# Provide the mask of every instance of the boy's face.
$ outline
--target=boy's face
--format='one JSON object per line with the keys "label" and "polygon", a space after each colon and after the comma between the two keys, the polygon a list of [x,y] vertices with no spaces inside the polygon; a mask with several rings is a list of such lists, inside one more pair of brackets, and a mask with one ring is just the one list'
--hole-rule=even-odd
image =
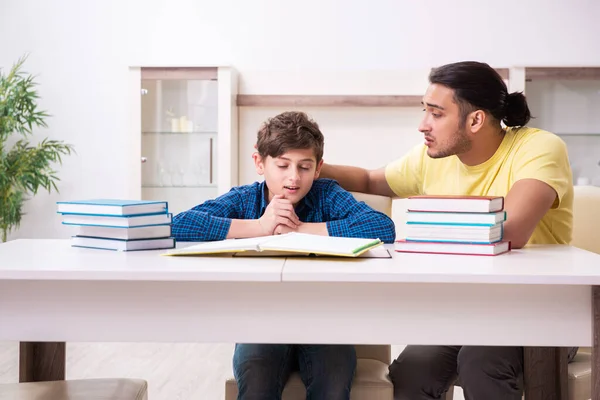
{"label": "boy's face", "polygon": [[264,159],[256,153],[253,155],[257,173],[264,176],[269,192],[269,202],[276,195],[280,195],[289,200],[295,205],[307,194],[312,186],[314,180],[318,178],[323,161],[323,159],[317,164],[313,149],[298,149],[291,150],[275,158],[268,156]]}

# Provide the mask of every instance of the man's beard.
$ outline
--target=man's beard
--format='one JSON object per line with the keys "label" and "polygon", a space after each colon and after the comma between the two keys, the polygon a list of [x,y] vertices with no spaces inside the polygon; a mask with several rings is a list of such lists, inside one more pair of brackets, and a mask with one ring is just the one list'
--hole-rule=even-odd
{"label": "man's beard", "polygon": [[465,131],[464,127],[458,129],[452,137],[454,139],[444,148],[440,149],[435,153],[427,152],[429,157],[435,159],[440,158],[444,158],[450,156],[464,153],[468,151],[472,148],[472,143]]}

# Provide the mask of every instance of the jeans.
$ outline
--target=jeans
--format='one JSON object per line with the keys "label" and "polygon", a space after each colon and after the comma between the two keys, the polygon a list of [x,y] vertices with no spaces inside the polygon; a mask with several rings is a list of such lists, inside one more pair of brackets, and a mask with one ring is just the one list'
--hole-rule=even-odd
{"label": "jeans", "polygon": [[[408,346],[389,367],[389,374],[394,386],[394,400],[427,400],[442,399],[445,393],[458,377],[461,386],[466,400],[521,400],[523,391],[523,347],[443,346]],[[572,348],[569,354],[569,361],[574,357],[577,348]]]}
{"label": "jeans", "polygon": [[354,346],[350,345],[298,345],[276,344],[236,344],[233,360],[234,375],[238,385],[238,400],[280,400],[286,383],[291,373],[297,369],[306,388],[306,400],[349,400],[351,387],[356,367],[356,356]]}

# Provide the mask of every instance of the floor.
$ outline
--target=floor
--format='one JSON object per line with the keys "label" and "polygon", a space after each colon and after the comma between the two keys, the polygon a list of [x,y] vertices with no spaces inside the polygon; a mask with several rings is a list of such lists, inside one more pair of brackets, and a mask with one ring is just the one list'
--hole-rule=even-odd
{"label": "floor", "polygon": [[[74,343],[67,345],[67,379],[98,377],[129,377],[146,379],[149,384],[149,400],[224,400],[224,382],[231,374],[231,360],[233,344],[162,344],[98,343]],[[18,342],[0,342],[0,383],[18,382],[17,360],[18,356]],[[398,354],[404,346],[392,346],[392,354]],[[455,400],[464,400],[458,388],[455,394]]]}

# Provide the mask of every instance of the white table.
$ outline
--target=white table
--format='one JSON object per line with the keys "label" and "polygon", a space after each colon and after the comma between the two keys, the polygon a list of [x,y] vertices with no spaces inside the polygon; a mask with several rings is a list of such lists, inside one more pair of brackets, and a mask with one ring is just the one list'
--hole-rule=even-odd
{"label": "white table", "polygon": [[[566,246],[544,246],[521,250],[497,257],[456,256],[392,253],[392,259],[349,259],[232,257],[160,257],[161,251],[125,253],[73,248],[64,240],[18,240],[0,245],[0,339],[27,342],[66,342],[70,341],[328,343],[377,344],[394,343],[464,345],[575,346],[598,346],[592,336],[600,307],[600,295],[592,301],[593,286],[600,285],[600,255]],[[594,399],[600,399],[600,391],[596,390]]]}

